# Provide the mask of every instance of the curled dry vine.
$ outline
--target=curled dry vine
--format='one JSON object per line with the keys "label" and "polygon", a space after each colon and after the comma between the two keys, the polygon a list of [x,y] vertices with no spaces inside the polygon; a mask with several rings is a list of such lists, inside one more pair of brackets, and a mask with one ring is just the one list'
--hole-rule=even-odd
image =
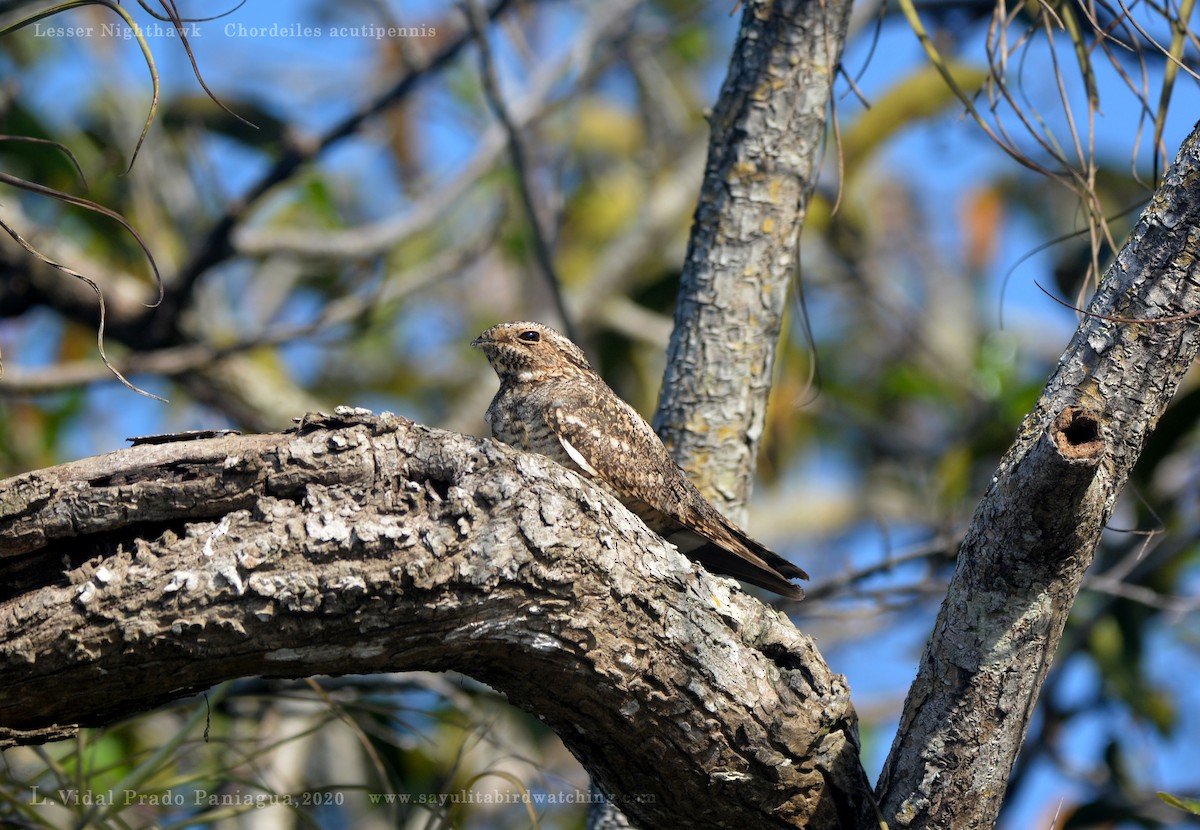
{"label": "curled dry vine", "polygon": [[[11,34],[55,15],[86,6],[101,6],[110,10],[124,21],[138,44],[150,74],[152,89],[151,103],[125,172],[132,169],[156,115],[160,94],[160,79],[151,49],[143,31],[128,11],[113,0],[70,0],[41,9],[0,29],[0,36]],[[13,188],[49,198],[102,215],[116,222],[132,236],[144,254],[152,272],[158,296],[148,307],[158,307],[165,295],[165,286],[157,263],[148,245],[130,221],[119,213],[89,199],[5,172],[0,170],[0,182]],[[97,328],[97,351],[106,368],[125,386],[138,393],[159,401],[166,400],[132,384],[110,360],[103,345],[106,313],[103,290],[96,280],[44,254],[11,225],[0,218],[0,227],[29,254],[50,267],[84,282],[96,295],[99,313]],[[171,23],[189,59],[196,79],[210,99],[243,123],[254,126],[230,110],[215,95],[204,81],[188,37],[185,23],[215,19],[231,13],[244,4],[243,0],[231,9],[208,18],[182,18],[173,0],[159,0],[163,12],[153,9],[146,0],[139,0],[139,5],[154,18]],[[75,156],[68,147],[52,140],[16,135],[0,137],[0,141],[18,141],[50,145],[62,152],[72,164],[86,189],[86,178]]]}

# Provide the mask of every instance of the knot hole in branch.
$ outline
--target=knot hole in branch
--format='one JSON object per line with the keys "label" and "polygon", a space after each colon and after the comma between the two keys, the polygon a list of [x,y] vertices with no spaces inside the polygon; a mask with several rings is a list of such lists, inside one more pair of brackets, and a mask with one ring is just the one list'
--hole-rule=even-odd
{"label": "knot hole in branch", "polygon": [[1100,416],[1095,412],[1068,406],[1062,410],[1056,419],[1052,432],[1055,443],[1061,455],[1073,459],[1089,459],[1098,457],[1103,449]]}

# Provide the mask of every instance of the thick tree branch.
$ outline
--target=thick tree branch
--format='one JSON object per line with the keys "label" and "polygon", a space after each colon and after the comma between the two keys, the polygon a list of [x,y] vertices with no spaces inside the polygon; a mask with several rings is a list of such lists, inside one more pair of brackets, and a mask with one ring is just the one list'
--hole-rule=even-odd
{"label": "thick tree branch", "polygon": [[1148,321],[1132,323],[1092,316],[1085,318],[980,504],[959,553],[957,568],[909,695],[893,747],[878,787],[882,808],[892,827],[990,828],[994,825],[1035,701],[1055,653],[1068,614],[1117,497],[1146,440],[1200,349],[1200,325],[1179,315],[1200,314],[1200,124],[1182,147],[1175,165],[1118,256],[1091,305],[1091,314]]}
{"label": "thick tree branch", "polygon": [[745,3],[741,27],[724,85],[713,113],[707,167],[688,247],[664,382],[654,425],[674,456],[722,511],[734,517],[743,509],[750,486],[764,419],[789,282],[795,270],[796,245],[815,177],[836,67],[840,59],[851,3],[846,0],[768,0]]}
{"label": "thick tree branch", "polygon": [[549,461],[482,440],[343,409],[337,417],[313,417],[294,432],[150,444],[27,474],[0,483],[0,574],[9,597],[0,604],[0,741],[42,741],[145,709],[224,679],[247,675],[292,676],[422,669],[463,671],[495,687],[548,723],[637,824],[656,827],[871,826],[874,814],[859,762],[855,716],[843,678],[830,672],[810,641],[777,612],[690,564],[605,493]]}

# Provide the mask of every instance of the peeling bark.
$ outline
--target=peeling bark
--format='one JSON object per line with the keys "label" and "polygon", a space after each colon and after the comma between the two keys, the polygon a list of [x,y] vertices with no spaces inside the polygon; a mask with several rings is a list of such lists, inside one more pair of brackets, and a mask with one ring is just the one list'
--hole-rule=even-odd
{"label": "peeling bark", "polygon": [[146,709],[229,678],[250,675],[286,677],[424,669],[461,671],[490,684],[552,727],[636,824],[657,827],[871,827],[874,813],[859,760],[856,719],[844,680],[829,671],[811,641],[778,612],[691,564],[602,491],[545,459],[483,441],[353,409],[311,418],[290,434],[221,437],[139,446],[0,482],[0,576],[9,595],[0,608],[0,743],[41,742]]}

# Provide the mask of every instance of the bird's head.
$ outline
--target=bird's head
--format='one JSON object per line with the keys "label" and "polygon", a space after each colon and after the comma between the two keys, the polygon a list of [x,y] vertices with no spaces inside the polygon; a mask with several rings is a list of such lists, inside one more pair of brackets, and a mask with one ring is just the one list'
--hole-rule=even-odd
{"label": "bird's head", "polygon": [[534,382],[549,379],[571,377],[593,372],[581,348],[550,327],[535,322],[517,321],[498,324],[488,329],[473,340],[471,345],[482,350],[502,382]]}

